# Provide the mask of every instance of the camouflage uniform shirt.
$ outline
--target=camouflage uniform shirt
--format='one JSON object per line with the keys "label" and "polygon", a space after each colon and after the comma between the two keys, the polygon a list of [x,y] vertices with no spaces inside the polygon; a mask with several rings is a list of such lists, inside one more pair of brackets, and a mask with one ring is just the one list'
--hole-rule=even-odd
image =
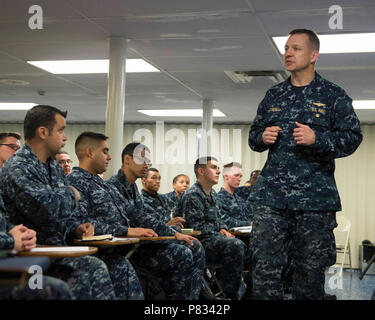
{"label": "camouflage uniform shirt", "polygon": [[4,203],[6,209],[9,216],[9,221],[17,225],[23,224],[37,232],[38,236],[38,244],[62,245],[66,245],[69,241],[74,239],[75,233],[75,229],[84,221],[77,221],[74,216],[77,208],[77,203],[73,189],[67,186],[63,171],[57,162],[51,158],[44,164],[40,161],[31,149],[26,144],[5,163],[0,174],[0,186],[2,190]]}
{"label": "camouflage uniform shirt", "polygon": [[128,182],[126,177],[120,168],[118,173],[110,178],[107,182],[114,185],[120,192],[123,197],[128,201],[129,205],[132,209],[129,213],[130,226],[137,227],[148,228],[152,229],[160,236],[173,236],[177,231],[166,225],[165,222],[160,220],[156,217],[148,213],[145,207],[144,201],[139,192],[136,184],[134,182],[131,186]]}
{"label": "camouflage uniform shirt", "polygon": [[128,232],[129,222],[127,215],[127,210],[126,201],[116,188],[109,184],[100,177],[78,167],[74,167],[71,172],[67,177],[67,181],[79,191],[81,195],[81,198],[79,202],[79,213],[87,222],[91,222],[93,225],[95,230],[95,234],[111,234],[114,236],[126,236]]}
{"label": "camouflage uniform shirt", "polygon": [[153,214],[158,217],[158,219],[167,223],[171,220],[171,213],[174,207],[174,203],[165,195],[160,194],[156,193],[155,195],[148,192],[143,189],[142,188],[141,193],[144,202],[144,206],[147,211],[151,214]]}
{"label": "camouflage uniform shirt", "polygon": [[[350,155],[357,149],[362,140],[362,135],[359,121],[352,107],[352,99],[338,86],[322,78],[319,74],[315,73],[314,79],[297,95],[289,79],[269,89],[258,108],[257,113],[249,132],[249,145],[252,150],[260,152],[269,150],[267,161],[256,183],[250,196],[251,200],[279,209],[300,210],[320,210],[341,211],[341,204],[334,177],[335,164],[334,159]],[[316,142],[309,146],[297,146],[293,136],[293,131],[296,127],[295,121],[307,125],[315,132]],[[282,128],[275,143],[267,145],[262,142],[262,135],[265,129],[271,126],[278,126]]]}
{"label": "camouflage uniform shirt", "polygon": [[221,188],[217,195],[217,198],[220,204],[220,211],[221,217],[228,227],[229,228],[244,226],[249,226],[251,221],[251,210],[246,201],[240,198],[235,192],[231,194],[223,188]]}
{"label": "camouflage uniform shirt", "polygon": [[216,192],[212,188],[210,195],[207,195],[198,181],[184,192],[181,196],[176,209],[175,216],[182,216],[185,220],[184,227],[189,228],[193,228],[202,232],[202,236],[207,235],[215,234],[222,229],[228,229],[227,225],[222,221]]}

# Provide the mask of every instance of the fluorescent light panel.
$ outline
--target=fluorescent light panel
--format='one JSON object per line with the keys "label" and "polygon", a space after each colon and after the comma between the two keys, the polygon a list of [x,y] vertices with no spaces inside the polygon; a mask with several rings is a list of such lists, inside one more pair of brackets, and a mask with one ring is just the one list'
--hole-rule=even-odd
{"label": "fluorescent light panel", "polygon": [[[375,33],[356,33],[354,34],[338,34],[322,35],[318,35],[320,42],[320,54],[345,53],[375,52]],[[272,37],[280,53],[284,55],[285,49],[285,45],[289,36],[281,37]]]}
{"label": "fluorescent light panel", "polygon": [[356,109],[375,109],[375,100],[354,100],[353,103],[353,108]]}
{"label": "fluorescent light panel", "polygon": [[[158,109],[154,109],[152,110],[136,110],[139,112],[145,114],[149,116],[158,117],[202,117],[203,115],[203,110],[201,109],[162,109],[156,110]],[[217,109],[213,109],[213,117],[225,117],[225,114],[221,112],[221,111]]]}
{"label": "fluorescent light panel", "polygon": [[34,103],[15,103],[11,102],[11,103],[2,102],[1,104],[0,102],[0,110],[7,110],[11,111],[18,110],[28,110],[32,108],[34,106],[38,104]]}
{"label": "fluorescent light panel", "polygon": [[[83,74],[104,73],[108,73],[109,67],[109,59],[101,59],[99,60],[66,60],[44,61],[26,61],[29,63],[37,67],[54,74]],[[160,72],[157,68],[153,67],[153,66],[142,59],[126,59],[126,73],[145,72]]]}

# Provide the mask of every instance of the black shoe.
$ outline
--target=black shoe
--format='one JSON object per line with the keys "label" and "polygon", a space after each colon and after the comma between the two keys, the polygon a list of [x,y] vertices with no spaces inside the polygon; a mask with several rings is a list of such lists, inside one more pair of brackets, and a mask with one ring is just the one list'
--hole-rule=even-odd
{"label": "black shoe", "polygon": [[226,300],[226,299],[219,297],[216,296],[211,294],[207,289],[208,288],[202,287],[200,293],[199,300]]}
{"label": "black shoe", "polygon": [[327,293],[325,293],[324,300],[337,300],[337,299],[336,295],[331,295]]}

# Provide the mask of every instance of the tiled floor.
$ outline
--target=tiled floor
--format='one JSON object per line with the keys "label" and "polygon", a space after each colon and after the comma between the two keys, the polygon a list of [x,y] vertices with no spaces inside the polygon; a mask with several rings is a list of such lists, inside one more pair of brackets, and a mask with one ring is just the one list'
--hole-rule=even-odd
{"label": "tiled floor", "polygon": [[360,270],[354,269],[352,272],[352,277],[350,274],[350,269],[344,269],[343,273],[342,280],[338,277],[338,268],[334,268],[332,267],[326,271],[325,289],[326,293],[330,294],[334,294],[337,296],[337,300],[370,300],[375,290],[375,275],[366,274],[361,281],[359,278]]}

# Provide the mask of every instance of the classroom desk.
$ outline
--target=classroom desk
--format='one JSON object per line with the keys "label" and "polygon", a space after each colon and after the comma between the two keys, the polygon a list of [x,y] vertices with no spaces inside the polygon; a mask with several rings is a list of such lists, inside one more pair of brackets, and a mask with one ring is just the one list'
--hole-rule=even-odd
{"label": "classroom desk", "polygon": [[184,234],[189,235],[195,237],[195,236],[199,236],[201,235],[201,231],[193,230],[195,231],[189,232],[181,232]]}
{"label": "classroom desk", "polygon": [[230,233],[236,236],[248,236],[252,233],[250,232],[245,232],[233,231],[229,231]]}
{"label": "classroom desk", "polygon": [[123,245],[136,244],[140,242],[140,239],[138,238],[117,237],[115,237],[110,240],[92,240],[88,241],[80,240],[74,240],[74,244],[77,245],[107,246],[116,246]]}
{"label": "classroom desk", "polygon": [[[73,247],[65,246],[55,246],[37,245],[37,247],[35,248],[47,249],[45,250],[52,249],[51,251],[36,252],[28,251],[24,251],[18,252],[18,256],[29,256],[33,257],[40,256],[44,256],[48,257],[52,259],[59,258],[69,258],[82,256],[95,254],[98,250],[98,248],[96,247],[91,246],[87,247],[87,250],[77,251],[75,251],[79,249]],[[58,250],[65,249],[70,249],[68,248],[72,248],[72,250],[64,251],[60,251]],[[57,250],[52,250],[55,249]]]}

